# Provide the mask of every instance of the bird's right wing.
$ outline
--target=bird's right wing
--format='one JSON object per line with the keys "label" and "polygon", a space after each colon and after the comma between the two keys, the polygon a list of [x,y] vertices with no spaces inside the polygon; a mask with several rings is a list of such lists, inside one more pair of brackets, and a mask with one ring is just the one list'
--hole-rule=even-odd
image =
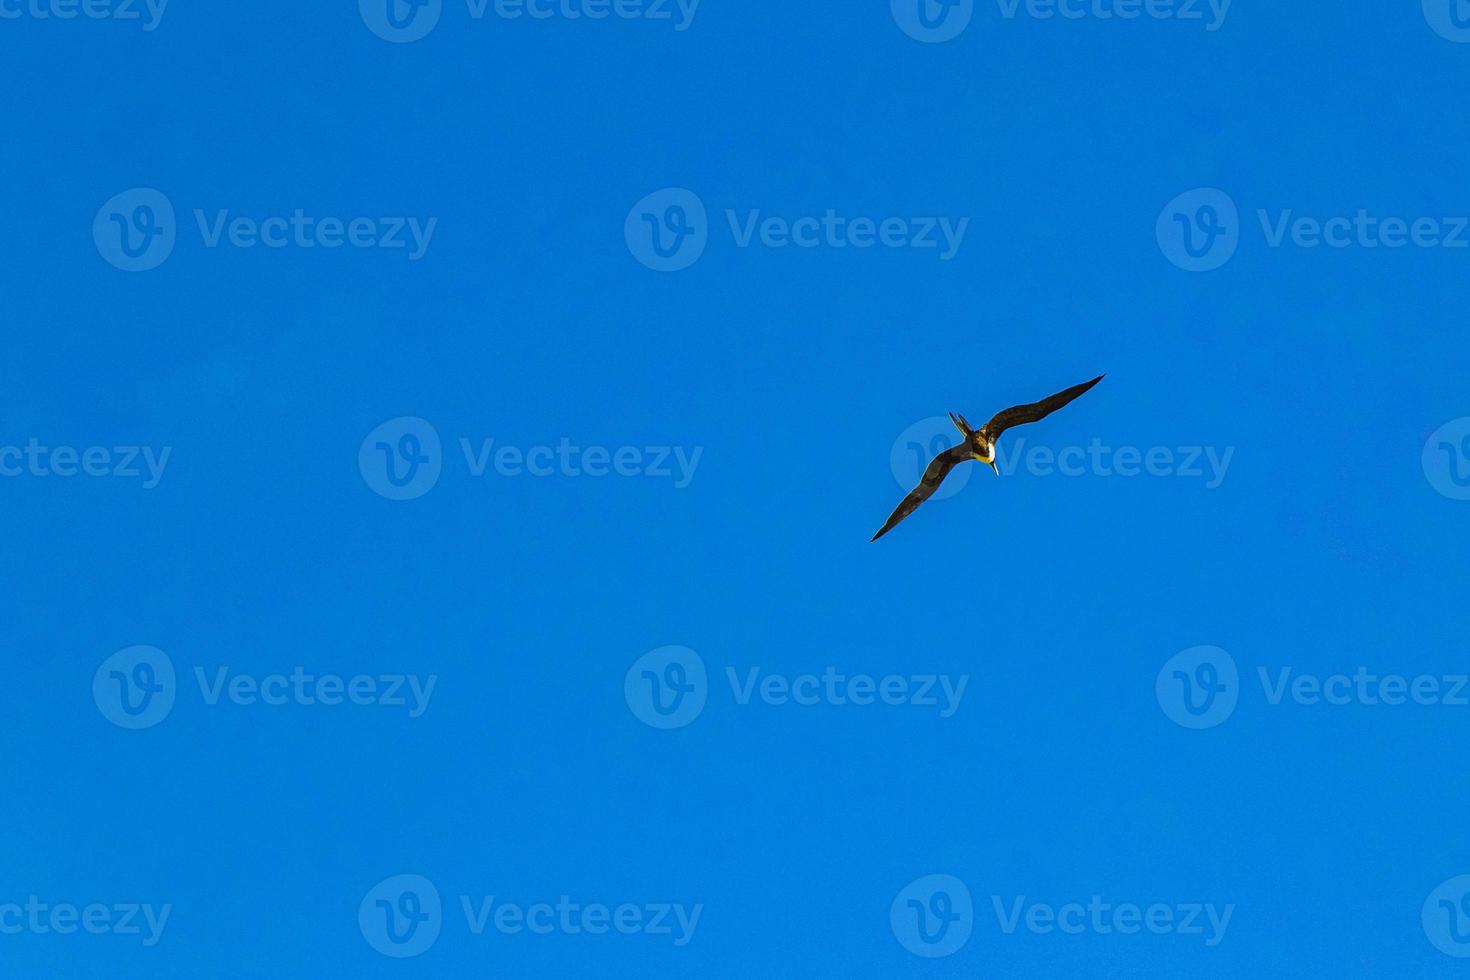
{"label": "bird's right wing", "polygon": [[880,530],[874,535],[870,542],[880,538],[908,516],[932,495],[953,468],[958,464],[972,458],[966,445],[962,443],[941,453],[933,459],[926,469],[918,486],[903,499]]}
{"label": "bird's right wing", "polygon": [[1079,384],[1052,395],[1038,402],[1011,407],[996,414],[980,430],[983,436],[992,442],[1007,428],[1038,421],[1066,405],[1095,386],[1102,379],[1102,375],[1089,381]]}

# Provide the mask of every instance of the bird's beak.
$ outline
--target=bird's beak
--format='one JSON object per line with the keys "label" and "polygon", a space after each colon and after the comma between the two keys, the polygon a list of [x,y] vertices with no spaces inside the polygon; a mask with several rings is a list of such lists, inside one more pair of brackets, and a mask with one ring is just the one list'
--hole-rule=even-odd
{"label": "bird's beak", "polygon": [[998,469],[994,460],[989,460],[988,464],[995,473],[999,475]]}

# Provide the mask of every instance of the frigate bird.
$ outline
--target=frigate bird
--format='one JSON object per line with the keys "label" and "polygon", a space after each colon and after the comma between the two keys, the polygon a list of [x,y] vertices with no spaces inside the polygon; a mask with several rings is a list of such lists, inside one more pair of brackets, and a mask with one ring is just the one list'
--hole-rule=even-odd
{"label": "frigate bird", "polygon": [[908,516],[933,494],[952,469],[961,463],[976,460],[986,463],[999,475],[996,465],[996,442],[1003,432],[1012,427],[1035,422],[1055,412],[1095,386],[1105,375],[1100,375],[1090,381],[1073,386],[1035,403],[1014,406],[998,413],[976,431],[963,416],[950,413],[950,419],[964,437],[963,442],[940,453],[929,463],[918,486],[906,496],[870,541],[880,538]]}

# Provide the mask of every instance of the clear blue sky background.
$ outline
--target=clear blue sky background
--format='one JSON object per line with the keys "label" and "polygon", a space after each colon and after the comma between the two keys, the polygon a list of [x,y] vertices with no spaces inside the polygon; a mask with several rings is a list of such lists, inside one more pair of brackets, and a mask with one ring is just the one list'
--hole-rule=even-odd
{"label": "clear blue sky background", "polygon": [[[1416,217],[1470,215],[1462,104],[1470,51],[1430,30],[1417,2],[1236,3],[1218,32],[1197,22],[1007,19],[988,1],[954,41],[922,44],[899,30],[887,4],[702,3],[688,31],[666,22],[475,19],[450,0],[435,31],[413,44],[380,41],[351,4],[170,5],[156,30],[113,20],[3,19],[0,446],[172,446],[163,479],[0,477],[5,572],[0,902],[172,904],[161,942],[114,935],[0,934],[0,973],[17,977],[883,976],[888,977],[1454,975],[1419,921],[1429,891],[1470,868],[1463,707],[1269,704],[1255,672],[1451,674],[1467,670],[1463,606],[1470,505],[1435,492],[1419,461],[1431,432],[1469,413],[1468,250],[1268,247],[1255,212]],[[1030,446],[1235,447],[1226,479],[971,473],[962,493],[927,505],[877,545],[867,540],[903,494],[889,467],[894,440],[912,423],[956,409],[974,420],[1107,371],[1098,389],[1023,435]],[[678,949],[668,936],[471,934],[458,899],[704,904],[692,942]],[[821,216],[829,208],[849,217],[968,217],[967,237],[951,262],[929,250],[736,247],[723,212]],[[193,209],[247,216],[437,217],[429,251],[204,247]],[[459,441],[704,448],[694,479],[471,476]],[[238,673],[437,674],[431,707],[206,704],[194,667]],[[724,672],[819,673],[969,675],[961,707],[737,704]],[[990,899],[1060,904],[1235,904],[1226,936],[1004,933]],[[624,699],[624,674],[643,653],[673,643],[695,649],[709,669],[708,705],[688,727],[663,732],[642,723]],[[138,643],[158,646],[178,669],[177,705],[158,726],[129,732],[98,711],[91,678],[109,654]],[[1166,202],[1198,186],[1223,189],[1240,208],[1239,251],[1216,272],[1183,272],[1162,253],[1154,224]],[[935,872],[959,877],[974,895],[973,935],[949,958],[911,956],[889,928],[889,905],[909,881]],[[440,481],[415,501],[385,500],[359,474],[358,446],[375,425],[401,415],[428,419],[444,441]],[[358,905],[378,881],[424,874],[446,904],[439,941],[412,960],[381,957],[358,930]],[[159,189],[177,209],[178,243],[161,267],[129,274],[103,260],[91,234],[99,207],[136,186]],[[633,203],[663,187],[688,187],[710,211],[706,253],[680,273],[647,270],[624,243]],[[1201,643],[1226,649],[1240,668],[1239,707],[1220,726],[1197,732],[1171,722],[1154,694],[1166,660]]]}

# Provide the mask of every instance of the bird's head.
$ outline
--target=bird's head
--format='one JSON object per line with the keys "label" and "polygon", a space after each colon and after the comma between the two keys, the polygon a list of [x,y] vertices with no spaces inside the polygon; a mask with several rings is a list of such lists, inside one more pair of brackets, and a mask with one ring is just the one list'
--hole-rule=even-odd
{"label": "bird's head", "polygon": [[974,458],[989,465],[996,474],[1000,475],[995,460],[995,443],[977,434],[973,442],[972,451]]}

